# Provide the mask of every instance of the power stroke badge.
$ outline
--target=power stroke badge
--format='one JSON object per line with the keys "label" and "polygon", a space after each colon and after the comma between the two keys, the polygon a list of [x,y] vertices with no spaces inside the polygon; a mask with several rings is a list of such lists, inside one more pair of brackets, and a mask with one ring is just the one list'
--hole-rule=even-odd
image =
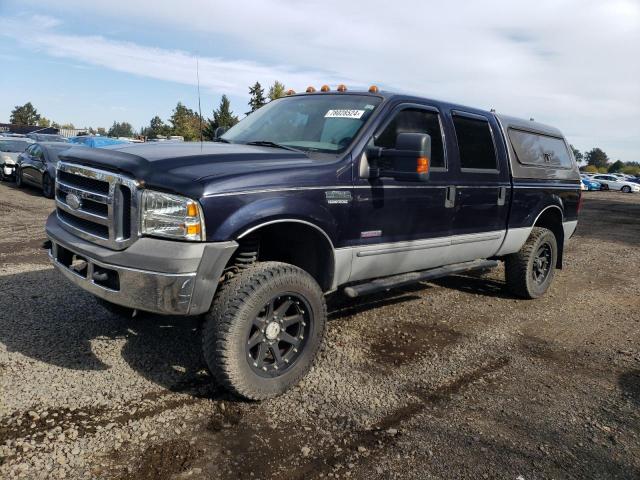
{"label": "power stroke badge", "polygon": [[347,204],[351,202],[352,198],[351,191],[346,191],[334,190],[332,191],[325,191],[326,200],[328,204]]}

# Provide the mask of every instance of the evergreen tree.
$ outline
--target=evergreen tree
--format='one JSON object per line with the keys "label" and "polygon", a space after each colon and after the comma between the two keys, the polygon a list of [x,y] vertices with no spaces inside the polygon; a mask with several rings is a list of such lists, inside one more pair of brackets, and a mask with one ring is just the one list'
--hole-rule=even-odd
{"label": "evergreen tree", "polygon": [[576,148],[572,145],[570,145],[570,147],[577,162],[577,163],[581,163],[583,161],[584,157],[584,155]]}
{"label": "evergreen tree", "polygon": [[621,171],[625,166],[625,165],[622,161],[618,160],[612,164],[608,167],[608,173],[617,173]]}
{"label": "evergreen tree", "polygon": [[170,134],[183,136],[185,141],[199,140],[200,136],[200,119],[198,114],[185,106],[179,101],[169,120],[172,125]]}
{"label": "evergreen tree", "polygon": [[11,111],[10,122],[11,124],[20,125],[36,125],[41,117],[31,102],[27,102],[27,103],[21,106],[17,106]]}
{"label": "evergreen tree", "polygon": [[152,118],[148,127],[144,127],[141,131],[141,134],[149,138],[157,138],[160,136],[164,136],[168,135],[170,131],[170,127],[164,123],[160,117],[156,115]]}
{"label": "evergreen tree", "polygon": [[601,149],[596,147],[591,150],[584,155],[588,165],[592,165],[599,169],[604,168],[606,169],[609,159],[606,153]]}
{"label": "evergreen tree", "polygon": [[215,123],[218,127],[222,127],[228,129],[237,124],[239,120],[237,116],[235,116],[231,110],[230,105],[230,101],[226,95],[222,95],[220,103],[219,108],[213,112],[213,119]]}
{"label": "evergreen tree", "polygon": [[266,101],[264,94],[264,90],[261,86],[259,82],[256,82],[253,87],[249,88],[250,99],[248,103],[251,109],[250,112],[247,112],[247,115],[255,111],[265,105]]}
{"label": "evergreen tree", "polygon": [[131,124],[127,122],[118,122],[114,121],[113,125],[111,127],[108,132],[108,136],[113,137],[134,137],[134,132],[133,128]]}
{"label": "evergreen tree", "polygon": [[275,81],[273,85],[269,88],[268,97],[271,101],[272,101],[285,95],[285,85],[279,81]]}

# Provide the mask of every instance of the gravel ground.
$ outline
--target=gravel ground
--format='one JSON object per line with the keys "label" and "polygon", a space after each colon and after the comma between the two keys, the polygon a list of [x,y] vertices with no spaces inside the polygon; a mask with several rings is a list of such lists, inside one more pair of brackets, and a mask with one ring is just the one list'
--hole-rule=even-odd
{"label": "gravel ground", "polygon": [[504,290],[502,268],[480,276],[456,276],[355,301],[334,296],[330,301],[329,339],[311,374],[288,395],[260,403],[241,402],[213,384],[200,356],[198,320],[144,315],[128,320],[118,319],[99,307],[92,297],[70,285],[49,266],[42,244],[44,220],[54,204],[34,191],[0,183],[0,478],[106,478],[110,479],[233,478],[502,478],[521,479],[566,478],[640,478],[640,250],[640,196],[589,191],[577,233],[566,251],[565,269],[558,272],[550,294],[536,301],[517,300]]}

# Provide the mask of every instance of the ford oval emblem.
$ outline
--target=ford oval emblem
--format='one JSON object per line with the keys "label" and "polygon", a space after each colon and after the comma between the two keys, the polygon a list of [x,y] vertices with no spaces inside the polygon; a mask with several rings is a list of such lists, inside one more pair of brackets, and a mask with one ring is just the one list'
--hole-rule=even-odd
{"label": "ford oval emblem", "polygon": [[74,194],[68,194],[66,198],[66,202],[69,207],[74,210],[78,210],[79,209],[81,205],[81,201],[79,197]]}

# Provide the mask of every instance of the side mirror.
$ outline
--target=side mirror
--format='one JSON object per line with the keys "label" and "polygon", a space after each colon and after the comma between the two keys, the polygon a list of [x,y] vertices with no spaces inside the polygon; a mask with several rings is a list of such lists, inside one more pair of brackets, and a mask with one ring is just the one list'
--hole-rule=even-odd
{"label": "side mirror", "polygon": [[227,128],[223,127],[217,127],[214,132],[214,138],[218,138],[222,136],[227,130]]}
{"label": "side mirror", "polygon": [[411,181],[427,181],[429,174],[431,151],[431,138],[428,134],[418,133],[399,133],[396,139],[396,148],[391,149],[378,147],[371,147],[367,149],[366,155],[371,164],[369,170],[369,178],[382,177],[388,177],[400,180]]}

